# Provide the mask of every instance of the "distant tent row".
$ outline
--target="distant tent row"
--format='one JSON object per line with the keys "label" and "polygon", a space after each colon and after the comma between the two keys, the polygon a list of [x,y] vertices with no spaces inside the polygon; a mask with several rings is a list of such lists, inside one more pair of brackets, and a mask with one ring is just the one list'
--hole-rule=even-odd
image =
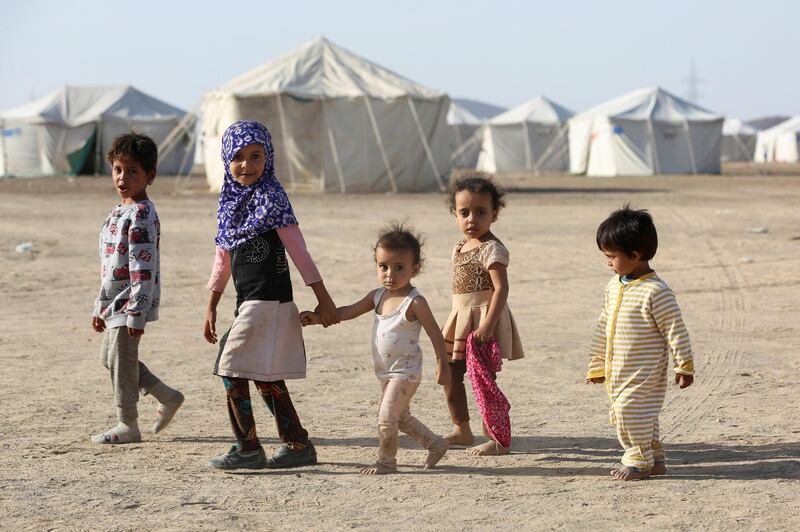
{"label": "distant tent row", "polygon": [[451,101],[447,94],[423,86],[337,46],[322,37],[235,78],[203,96],[198,131],[198,114],[185,112],[131,87],[66,87],[34,102],[0,113],[0,175],[36,175],[109,173],[104,155],[116,135],[133,129],[152,136],[160,146],[159,173],[187,173],[195,161],[195,133],[200,131],[198,160],[204,163],[210,189],[219,191],[224,173],[218,150],[224,130],[237,119],[254,119],[265,123],[272,133],[276,150],[276,171],[286,186],[338,192],[400,192],[444,189],[452,167],[476,168],[490,173],[522,171],[557,172],[594,176],[719,173],[721,161],[797,161],[800,153],[800,116],[763,130],[711,112],[657,87],[638,90],[618,97],[577,114],[542,95],[489,118],[498,108],[470,100]]}
{"label": "distant tent row", "polygon": [[[115,136],[132,130],[150,135],[158,144],[172,132],[186,113],[182,110],[146,94],[130,86],[110,86],[82,87],[66,86],[49,95],[13,109],[0,113],[0,175],[24,176],[69,175],[103,173],[110,173],[110,168],[104,156]],[[163,174],[187,173],[192,163],[193,145],[186,139],[159,160],[159,172]]]}

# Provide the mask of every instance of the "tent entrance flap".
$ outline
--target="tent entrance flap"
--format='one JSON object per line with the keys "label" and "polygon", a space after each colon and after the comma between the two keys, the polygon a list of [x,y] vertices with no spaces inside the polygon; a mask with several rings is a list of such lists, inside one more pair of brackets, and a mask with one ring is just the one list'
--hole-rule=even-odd
{"label": "tent entrance flap", "polygon": [[95,155],[97,136],[97,129],[95,128],[90,136],[82,147],[66,155],[68,164],[68,175],[90,175],[95,173]]}

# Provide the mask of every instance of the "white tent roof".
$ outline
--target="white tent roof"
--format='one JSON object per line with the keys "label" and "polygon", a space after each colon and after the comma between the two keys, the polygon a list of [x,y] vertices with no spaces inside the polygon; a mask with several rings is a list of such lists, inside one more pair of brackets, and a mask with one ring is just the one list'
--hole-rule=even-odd
{"label": "white tent roof", "polygon": [[770,128],[762,131],[765,135],[770,136],[775,135],[786,132],[800,132],[800,116],[795,116]]}
{"label": "white tent roof", "polygon": [[65,86],[51,94],[13,109],[0,113],[2,119],[30,124],[51,123],[62,124],[72,127],[96,121],[102,117],[117,117],[122,118],[145,117],[152,119],[172,119],[185,115],[184,111],[146,94],[131,86]]}
{"label": "white tent roof", "polygon": [[455,102],[451,101],[447,116],[447,123],[451,125],[479,125],[484,122],[466,109],[456,104]]}
{"label": "white tent roof", "polygon": [[530,100],[506,111],[490,119],[489,123],[493,125],[499,125],[518,124],[524,121],[538,123],[550,123],[555,124],[564,122],[575,114],[568,109],[553,102],[543,96],[538,96]]}
{"label": "white tent roof", "polygon": [[295,50],[239,76],[222,85],[217,91],[243,96],[248,96],[286,93],[305,98],[370,96],[376,98],[391,98],[408,96],[424,98],[439,98],[445,94],[416,83],[332,43],[322,36]]}
{"label": "white tent roof", "polygon": [[723,135],[753,135],[757,134],[758,130],[744,123],[740,119],[730,118],[726,118],[724,122],[722,131]]}
{"label": "white tent roof", "polygon": [[634,120],[648,120],[668,122],[682,122],[686,121],[701,122],[711,122],[723,119],[723,117],[678,97],[659,87],[654,87],[634,91],[600,104],[575,116],[576,120],[586,117],[600,114],[612,118]]}

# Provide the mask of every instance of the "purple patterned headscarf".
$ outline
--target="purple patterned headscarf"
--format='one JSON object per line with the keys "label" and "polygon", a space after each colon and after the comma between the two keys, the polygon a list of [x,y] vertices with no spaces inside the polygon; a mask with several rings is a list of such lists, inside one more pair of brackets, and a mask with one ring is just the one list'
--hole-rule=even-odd
{"label": "purple patterned headscarf", "polygon": [[[220,193],[217,217],[217,235],[215,239],[216,244],[223,249],[230,250],[266,231],[298,223],[285,190],[275,176],[274,167],[274,151],[269,130],[257,121],[238,121],[227,128],[223,135],[221,152],[225,170],[224,179]],[[251,144],[260,144],[264,147],[266,158],[264,172],[257,182],[249,186],[244,185],[235,180],[230,171],[230,163],[240,149]]]}

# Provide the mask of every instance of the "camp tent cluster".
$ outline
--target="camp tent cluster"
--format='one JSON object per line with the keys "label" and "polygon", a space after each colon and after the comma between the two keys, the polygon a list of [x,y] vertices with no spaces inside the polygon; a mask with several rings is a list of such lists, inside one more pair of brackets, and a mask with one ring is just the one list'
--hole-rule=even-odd
{"label": "camp tent cluster", "polygon": [[[110,173],[110,168],[105,160],[105,154],[115,136],[133,130],[149,135],[158,143],[172,133],[186,112],[129,86],[105,86],[85,87],[65,86],[51,94],[19,107],[0,113],[0,175],[39,176],[62,174]],[[159,160],[159,171],[164,174],[174,174],[186,172],[191,168],[193,147],[188,138]]]}
{"label": "camp tent cluster", "polygon": [[714,113],[657,87],[636,90],[577,113],[541,95],[491,117],[483,111],[493,106],[468,100],[451,101],[448,95],[404,77],[319,37],[286,54],[234,78],[204,95],[197,109],[190,114],[129,86],[95,87],[66,86],[45,97],[0,114],[0,175],[23,176],[109,172],[103,156],[115,136],[131,129],[152,136],[160,146],[159,173],[187,173],[194,163],[204,163],[209,188],[219,191],[224,173],[219,148],[224,129],[238,119],[263,121],[271,131],[276,149],[276,171],[284,185],[331,192],[398,192],[443,190],[453,168],[473,168],[488,172],[558,172],[594,176],[719,173],[721,161],[796,162],[800,155],[800,117],[795,117],[764,130]]}

